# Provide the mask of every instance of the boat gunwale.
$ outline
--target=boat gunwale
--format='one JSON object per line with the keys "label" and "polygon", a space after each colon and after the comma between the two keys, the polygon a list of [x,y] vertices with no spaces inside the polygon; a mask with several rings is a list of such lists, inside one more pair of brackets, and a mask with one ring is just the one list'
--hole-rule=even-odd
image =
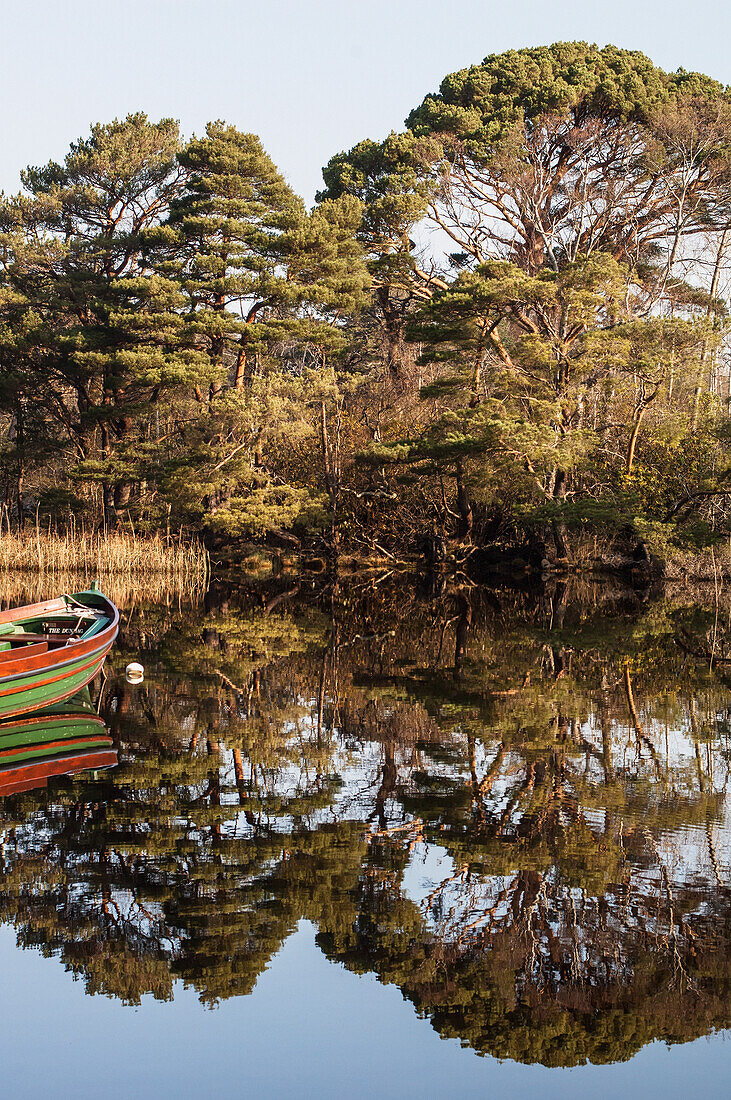
{"label": "boat gunwale", "polygon": [[67,606],[64,601],[64,596],[60,596],[52,599],[28,605],[22,605],[19,607],[12,607],[0,612],[0,625],[7,622],[14,622],[21,618],[31,618],[38,614],[52,611],[63,610]]}
{"label": "boat gunwale", "polygon": [[87,711],[70,711],[66,713],[52,714],[44,712],[53,708],[44,708],[43,712],[22,714],[17,716],[0,719],[0,746],[2,746],[3,738],[17,735],[18,731],[17,726],[24,730],[37,725],[66,724],[70,722],[88,721],[94,724],[98,723],[105,727],[105,722],[95,710],[91,709]]}
{"label": "boat gunwale", "polygon": [[[11,674],[0,677],[0,686],[11,682],[24,680],[31,676],[65,668],[88,658],[91,665],[99,654],[106,655],[109,651],[114,641],[114,636],[109,641],[92,650],[81,651],[81,647],[75,647],[75,654],[64,661],[46,662],[40,665],[33,664],[32,667],[20,669]],[[37,662],[46,654],[39,654],[26,660],[29,662]],[[21,685],[20,690],[27,690],[31,685]],[[13,692],[4,692],[0,689],[0,697]],[[54,682],[49,680],[43,680],[40,684]],[[86,665],[78,671],[82,671],[90,666]],[[56,649],[55,653],[62,652]]]}
{"label": "boat gunwale", "polygon": [[[103,593],[90,593],[102,601],[110,619],[109,625],[89,639],[69,640],[62,646],[26,657],[22,656],[22,651],[12,651],[12,656],[4,655],[0,661],[0,684],[53,669],[66,667],[77,660],[110,649],[118,633],[120,616],[118,608]],[[62,595],[53,600],[0,612],[0,623],[17,621],[50,611],[63,610],[67,606]],[[66,659],[62,661],[56,660],[62,653]],[[75,598],[86,593],[77,593]]]}

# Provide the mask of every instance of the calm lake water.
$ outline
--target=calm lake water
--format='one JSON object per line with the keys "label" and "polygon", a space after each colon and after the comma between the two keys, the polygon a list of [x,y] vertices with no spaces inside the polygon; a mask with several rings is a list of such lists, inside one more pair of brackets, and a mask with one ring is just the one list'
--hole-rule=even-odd
{"label": "calm lake water", "polygon": [[[696,592],[656,598],[575,582],[530,589],[424,591],[393,574],[330,585],[281,579],[148,606],[126,601],[122,632],[103,686],[95,684],[84,720],[115,739],[117,766],[54,776],[0,798],[1,1065],[6,1095],[104,1096],[416,1096],[668,1097],[728,1095],[731,1010],[731,758],[731,625],[728,606],[704,607]],[[143,685],[127,685],[123,668],[134,658],[146,665]]]}

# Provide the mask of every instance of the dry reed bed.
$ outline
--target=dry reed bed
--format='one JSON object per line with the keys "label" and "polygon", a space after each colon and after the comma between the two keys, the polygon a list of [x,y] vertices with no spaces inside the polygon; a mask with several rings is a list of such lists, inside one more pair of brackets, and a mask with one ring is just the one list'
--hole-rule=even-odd
{"label": "dry reed bed", "polygon": [[36,528],[23,532],[3,531],[0,535],[0,599],[10,600],[21,592],[41,599],[55,592],[83,589],[96,579],[113,600],[117,594],[125,606],[132,600],[143,598],[166,602],[168,596],[191,595],[206,588],[209,575],[209,560],[207,552],[200,542],[166,539],[159,536],[140,536],[130,532],[99,532],[80,529],[62,534]]}
{"label": "dry reed bed", "polygon": [[15,571],[9,572],[0,571],[0,610],[38,602],[55,597],[64,592],[71,593],[87,589],[93,580],[100,579],[100,586],[105,595],[119,608],[128,613],[138,607],[162,606],[187,608],[198,606],[205,594],[205,585],[192,583],[183,579],[156,574],[143,581],[141,577],[114,575],[108,575],[101,578],[89,572],[35,574]]}

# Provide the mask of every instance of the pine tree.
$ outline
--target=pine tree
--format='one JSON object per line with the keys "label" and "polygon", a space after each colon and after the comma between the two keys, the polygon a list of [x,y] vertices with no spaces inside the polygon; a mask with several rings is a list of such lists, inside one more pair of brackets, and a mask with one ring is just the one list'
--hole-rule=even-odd
{"label": "pine tree", "polygon": [[172,255],[165,272],[173,275],[185,292],[187,322],[204,347],[219,376],[213,390],[214,396],[229,378],[235,388],[242,389],[256,374],[256,357],[266,345],[267,327],[259,315],[275,312],[287,298],[283,268],[286,231],[294,228],[304,217],[303,204],[285,182],[255,135],[243,133],[219,121],[208,124],[204,138],[193,138],[178,157],[186,176],[185,188],[172,205],[161,241],[167,243]]}
{"label": "pine tree", "polygon": [[[2,215],[7,253],[6,280],[13,294],[15,352],[36,378],[31,388],[56,423],[62,425],[62,439],[74,459],[71,474],[102,485],[104,513],[109,521],[120,522],[130,503],[133,482],[141,477],[137,451],[146,438],[150,416],[168,393],[190,386],[204,365],[195,351],[181,345],[179,312],[183,301],[175,285],[152,274],[145,253],[145,235],[162,220],[182,180],[175,158],[179,143],[177,125],[170,120],[152,123],[139,113],[124,120],[92,127],[91,136],[74,143],[63,163],[28,169],[22,176],[26,194],[4,201]],[[22,304],[23,322],[17,323],[18,301]]]}
{"label": "pine tree", "polygon": [[[186,298],[185,323],[191,345],[206,351],[215,380],[207,394],[198,391],[200,414],[186,436],[186,452],[173,460],[165,491],[192,515],[226,537],[254,536],[323,523],[322,494],[315,485],[291,485],[278,469],[282,444],[294,445],[316,432],[310,393],[313,378],[330,369],[330,358],[340,356],[348,344],[346,320],[361,306],[368,282],[361,251],[354,234],[360,215],[359,203],[349,198],[324,204],[309,215],[261,147],[260,139],[219,122],[208,125],[204,139],[193,139],[179,157],[187,176],[185,188],[153,242],[163,256],[159,270],[178,281]],[[332,495],[326,476],[324,490]]]}

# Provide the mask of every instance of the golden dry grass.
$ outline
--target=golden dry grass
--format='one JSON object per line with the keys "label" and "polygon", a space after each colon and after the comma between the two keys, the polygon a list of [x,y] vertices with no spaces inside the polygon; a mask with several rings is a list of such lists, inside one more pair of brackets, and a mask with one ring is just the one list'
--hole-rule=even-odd
{"label": "golden dry grass", "polygon": [[168,541],[158,536],[139,536],[126,532],[103,533],[83,530],[62,534],[36,530],[21,533],[4,531],[0,539],[0,570],[51,572],[95,571],[99,574],[162,574],[201,575],[206,573],[208,568],[207,552],[199,542]]}
{"label": "golden dry grass", "polygon": [[14,597],[44,598],[59,591],[81,590],[96,579],[104,591],[116,602],[126,605],[132,600],[142,598],[166,602],[168,596],[190,595],[207,587],[210,565],[207,550],[198,540],[169,539],[158,536],[142,536],[130,531],[101,532],[79,528],[62,533],[42,529],[38,525],[21,533],[6,529],[0,530],[0,598],[12,602]]}
{"label": "golden dry grass", "polygon": [[197,606],[205,594],[205,587],[158,574],[152,576],[143,583],[140,577],[127,577],[117,574],[103,577],[77,572],[72,574],[56,573],[35,574],[15,571],[9,572],[0,571],[0,610],[10,607],[17,607],[52,598],[64,592],[71,593],[88,588],[92,581],[98,579],[103,593],[118,607],[128,612],[139,606],[151,606],[186,607]]}

